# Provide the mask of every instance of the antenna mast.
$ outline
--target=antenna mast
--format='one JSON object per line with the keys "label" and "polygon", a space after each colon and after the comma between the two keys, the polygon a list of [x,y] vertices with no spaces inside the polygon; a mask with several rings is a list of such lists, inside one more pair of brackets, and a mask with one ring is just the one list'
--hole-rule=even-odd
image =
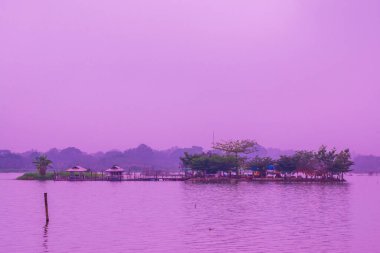
{"label": "antenna mast", "polygon": [[215,137],[214,132],[213,130],[213,135],[212,146],[213,144],[212,148],[214,149],[215,145]]}

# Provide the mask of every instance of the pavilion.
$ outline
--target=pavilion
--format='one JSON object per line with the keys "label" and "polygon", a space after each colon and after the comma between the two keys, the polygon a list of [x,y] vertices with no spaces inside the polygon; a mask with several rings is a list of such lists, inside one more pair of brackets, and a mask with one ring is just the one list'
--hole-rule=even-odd
{"label": "pavilion", "polygon": [[124,169],[123,169],[120,167],[116,165],[113,166],[105,171],[105,172],[109,174],[109,179],[112,180],[119,180],[121,181],[123,177],[123,175]]}
{"label": "pavilion", "polygon": [[67,170],[65,171],[70,173],[70,177],[68,178],[73,179],[84,179],[84,173],[88,171],[89,170],[80,166],[75,166],[73,167],[72,167],[68,169],[65,169]]}

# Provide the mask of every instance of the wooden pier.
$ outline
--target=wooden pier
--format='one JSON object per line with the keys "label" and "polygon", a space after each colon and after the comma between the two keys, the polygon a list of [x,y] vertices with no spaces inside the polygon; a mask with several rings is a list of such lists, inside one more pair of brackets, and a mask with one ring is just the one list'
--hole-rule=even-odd
{"label": "wooden pier", "polygon": [[169,174],[161,175],[157,174],[153,175],[149,175],[138,173],[125,174],[118,178],[111,177],[105,173],[101,172],[88,172],[80,174],[75,175],[71,175],[66,173],[58,173],[54,172],[54,181],[184,181],[190,178],[186,176],[181,174],[172,175],[174,174]]}
{"label": "wooden pier", "polygon": [[56,173],[55,171],[53,180],[58,181],[126,181],[187,181],[197,183],[223,183],[246,182],[342,182],[346,181],[334,178],[313,178],[291,177],[264,177],[258,178],[251,176],[246,175],[240,176],[206,176],[202,177],[194,176],[182,173],[172,174],[150,174],[134,173],[124,174],[120,177],[116,178],[102,172],[88,172],[74,175],[65,173]]}

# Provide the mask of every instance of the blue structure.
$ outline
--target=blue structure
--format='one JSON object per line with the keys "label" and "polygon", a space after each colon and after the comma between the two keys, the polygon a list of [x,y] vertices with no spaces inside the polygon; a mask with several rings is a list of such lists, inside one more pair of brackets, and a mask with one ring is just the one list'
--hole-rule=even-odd
{"label": "blue structure", "polygon": [[258,167],[251,167],[250,170],[255,171],[259,171],[261,169]]}

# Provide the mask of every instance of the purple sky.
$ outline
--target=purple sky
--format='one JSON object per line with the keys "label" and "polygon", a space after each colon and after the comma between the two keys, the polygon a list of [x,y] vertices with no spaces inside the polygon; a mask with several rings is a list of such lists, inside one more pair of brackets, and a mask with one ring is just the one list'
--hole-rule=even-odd
{"label": "purple sky", "polygon": [[69,0],[65,1],[37,0],[0,0],[0,148],[22,151],[34,148],[44,151],[52,147],[75,146],[89,152],[112,149],[125,149],[144,143],[160,149],[176,145],[183,146],[199,145],[210,147],[213,130],[217,139],[254,138],[262,145],[287,149],[313,149],[324,143],[338,148],[349,147],[355,152],[380,155],[380,1],[318,0],[217,0]]}

